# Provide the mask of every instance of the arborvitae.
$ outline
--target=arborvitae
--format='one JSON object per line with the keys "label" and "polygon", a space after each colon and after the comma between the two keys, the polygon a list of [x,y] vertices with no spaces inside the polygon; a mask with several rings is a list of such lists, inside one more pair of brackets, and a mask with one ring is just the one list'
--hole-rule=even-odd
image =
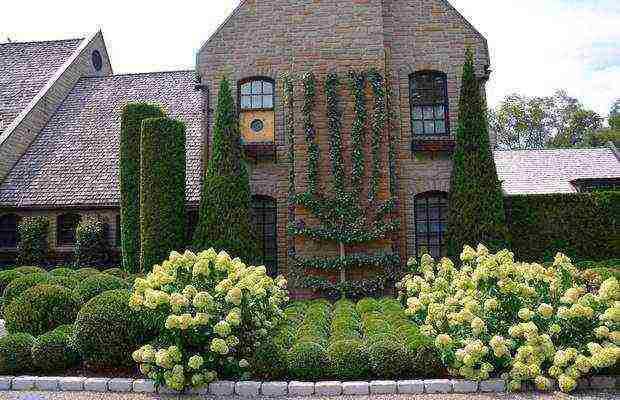
{"label": "arborvitae", "polygon": [[473,246],[483,243],[494,250],[507,245],[506,222],[501,185],[497,173],[491,149],[487,122],[485,112],[485,101],[482,94],[479,82],[475,76],[473,54],[468,50],[463,70],[462,83],[459,104],[459,111],[456,135],[456,144],[449,199],[449,209],[447,235],[449,256],[457,256],[466,243]]}
{"label": "arborvitae", "polygon": [[142,121],[147,118],[163,117],[164,113],[158,106],[142,103],[133,103],[125,106],[122,113],[120,144],[120,174],[121,202],[121,232],[122,258],[122,266],[125,271],[132,273],[139,272],[140,242],[140,139]]}
{"label": "arborvitae", "polygon": [[155,264],[159,264],[166,259],[172,250],[183,251],[186,244],[185,234],[186,230],[186,200],[185,193],[186,171],[186,149],[185,128],[184,123],[166,118],[154,118],[143,120],[141,134],[140,210],[140,223],[141,241],[140,264],[142,271],[149,272]]}
{"label": "arborvitae", "polygon": [[239,123],[229,82],[225,77],[220,84],[213,134],[211,154],[203,184],[200,204],[199,221],[194,234],[194,247],[198,250],[214,247],[219,250],[224,250],[233,256],[237,256],[245,260],[253,261],[257,258],[258,252],[256,237],[250,223],[250,193],[249,176],[246,165],[241,158]]}

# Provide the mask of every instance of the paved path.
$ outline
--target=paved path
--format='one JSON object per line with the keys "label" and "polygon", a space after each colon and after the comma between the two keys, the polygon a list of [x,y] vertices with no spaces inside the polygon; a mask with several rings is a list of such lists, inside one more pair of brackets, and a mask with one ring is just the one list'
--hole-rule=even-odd
{"label": "paved path", "polygon": [[[606,392],[587,392],[570,394],[558,393],[540,394],[536,393],[518,394],[437,394],[415,395],[384,395],[362,396],[310,397],[286,398],[298,400],[321,400],[325,399],[334,400],[615,400],[620,399],[620,391],[608,391]],[[199,399],[199,396],[186,396],[164,395],[128,394],[81,392],[77,393],[65,392],[0,392],[0,399],[5,400],[157,400],[180,399],[184,400]],[[230,400],[236,399],[231,396]]]}

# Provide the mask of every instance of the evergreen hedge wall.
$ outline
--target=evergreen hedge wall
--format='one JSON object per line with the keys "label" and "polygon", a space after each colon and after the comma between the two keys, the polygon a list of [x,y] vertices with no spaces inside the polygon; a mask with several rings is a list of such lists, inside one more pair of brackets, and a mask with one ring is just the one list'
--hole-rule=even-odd
{"label": "evergreen hedge wall", "polygon": [[138,272],[139,267],[140,245],[140,148],[141,123],[145,118],[152,118],[163,117],[164,113],[159,107],[144,103],[132,103],[125,106],[122,113],[121,124],[120,153],[120,180],[121,202],[121,225],[122,265],[124,270],[131,273]]}
{"label": "evergreen hedge wall", "polygon": [[620,192],[610,192],[514,196],[506,199],[508,226],[512,239],[512,246],[516,259],[527,261],[552,261],[556,252],[562,251],[574,260],[598,260],[618,258],[620,251]]}
{"label": "evergreen hedge wall", "polygon": [[182,251],[185,246],[186,210],[185,185],[186,177],[186,150],[185,127],[183,123],[166,118],[153,118],[142,121],[141,142],[140,207],[140,236],[141,240],[140,265],[142,271],[149,272],[155,264],[160,263],[167,258],[172,250]]}

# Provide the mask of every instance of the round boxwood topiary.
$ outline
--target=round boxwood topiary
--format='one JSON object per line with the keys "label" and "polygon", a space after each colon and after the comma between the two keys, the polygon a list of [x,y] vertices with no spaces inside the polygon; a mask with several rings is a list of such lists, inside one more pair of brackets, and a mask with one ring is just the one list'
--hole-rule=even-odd
{"label": "round boxwood topiary", "polygon": [[110,268],[103,271],[104,274],[112,275],[120,278],[125,279],[127,278],[129,274],[121,269],[117,267],[113,267],[115,268]]}
{"label": "round boxwood topiary", "polygon": [[333,376],[339,379],[356,380],[368,378],[370,371],[368,349],[366,345],[359,339],[352,339],[350,340],[339,340],[332,343],[327,350],[331,369]]}
{"label": "round boxwood topiary", "polygon": [[84,279],[92,275],[98,274],[102,272],[94,268],[80,268],[75,271],[75,276],[80,279]]}
{"label": "round boxwood topiary", "polygon": [[109,290],[124,289],[128,289],[129,285],[121,278],[111,275],[99,273],[101,274],[91,275],[78,284],[76,291],[79,294],[83,301],[87,301],[104,292]]}
{"label": "round boxwood topiary", "polygon": [[23,276],[23,274],[15,270],[6,270],[0,272],[0,294],[2,294],[7,286],[14,280],[22,276]]}
{"label": "round boxwood topiary", "polygon": [[61,372],[76,365],[79,360],[79,355],[75,349],[71,344],[71,339],[64,330],[56,329],[42,335],[35,339],[31,351],[33,364],[36,369],[46,373],[55,372]]}
{"label": "round boxwood topiary", "polygon": [[410,353],[406,349],[403,344],[396,340],[390,339],[385,339],[371,342],[368,349],[369,363],[373,375],[379,378],[392,379],[402,377],[408,372],[409,360]]}
{"label": "round boxwood topiary", "polygon": [[13,300],[19,296],[28,289],[38,285],[45,284],[55,285],[64,287],[68,289],[74,289],[79,281],[75,276],[54,276],[47,273],[35,273],[22,276],[15,279],[5,288],[4,293],[5,301],[7,305]]}
{"label": "round boxwood topiary", "polygon": [[58,267],[49,271],[50,274],[56,276],[71,276],[75,274],[76,272],[75,270],[67,267]]}
{"label": "round boxwood topiary", "polygon": [[15,271],[19,272],[23,274],[42,273],[46,272],[45,271],[45,270],[39,267],[35,266],[23,266],[15,268]]}
{"label": "round boxwood topiary", "polygon": [[329,372],[329,362],[327,352],[324,347],[319,344],[311,342],[301,342],[293,346],[288,355],[289,374],[295,379],[311,381],[315,381],[325,377]]}
{"label": "round boxwood topiary", "polygon": [[91,367],[98,368],[125,366],[134,365],[130,354],[142,344],[147,342],[150,336],[146,329],[144,320],[149,317],[128,307],[131,293],[127,290],[121,289],[105,292],[86,303],[79,312],[75,323],[74,342],[84,361]]}
{"label": "round boxwood topiary", "polygon": [[46,285],[38,285],[25,291],[17,298],[12,301],[6,306],[4,311],[6,322],[6,330],[12,333],[25,332],[37,336],[56,328],[61,325],[73,322],[78,312],[80,305],[79,301],[74,292],[66,288],[60,286],[44,284]]}
{"label": "round boxwood topiary", "polygon": [[10,334],[0,339],[0,375],[16,375],[28,373],[33,371],[31,352],[31,348],[35,339],[32,335],[25,333],[19,333],[15,334]]}

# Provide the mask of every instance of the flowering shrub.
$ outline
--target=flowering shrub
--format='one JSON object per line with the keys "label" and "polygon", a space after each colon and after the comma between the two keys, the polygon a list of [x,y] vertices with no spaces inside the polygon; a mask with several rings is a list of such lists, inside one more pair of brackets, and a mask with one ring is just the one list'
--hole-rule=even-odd
{"label": "flowering shrub", "polygon": [[155,265],[146,278],[137,278],[134,283],[134,290],[129,305],[136,310],[153,310],[162,316],[161,336],[156,340],[157,345],[146,344],[133,353],[134,360],[139,363],[141,372],[157,382],[179,391],[192,387],[200,387],[221,376],[249,376],[251,357],[260,344],[273,336],[273,331],[284,315],[279,306],[287,301],[286,281],[281,276],[274,280],[266,275],[265,267],[246,266],[239,258],[232,259],[224,250],[218,254],[213,248],[196,254],[187,251],[182,255],[173,251],[161,265]]}
{"label": "flowering shrub", "polygon": [[510,381],[509,388],[517,391],[525,381],[533,381],[539,390],[550,390],[556,380],[561,390],[568,392],[575,388],[579,378],[596,370],[614,366],[620,359],[620,288],[617,278],[611,277],[594,289],[587,290],[586,282],[566,256],[557,254],[552,265],[546,266],[515,262],[512,253],[506,249],[492,255],[482,244],[476,250],[466,245],[460,256],[463,265],[458,269],[447,257],[436,263],[429,255],[423,256],[415,274],[407,275],[398,286],[400,300],[407,303],[407,313],[421,325],[420,331],[433,340],[451,374],[479,380],[504,373]]}

